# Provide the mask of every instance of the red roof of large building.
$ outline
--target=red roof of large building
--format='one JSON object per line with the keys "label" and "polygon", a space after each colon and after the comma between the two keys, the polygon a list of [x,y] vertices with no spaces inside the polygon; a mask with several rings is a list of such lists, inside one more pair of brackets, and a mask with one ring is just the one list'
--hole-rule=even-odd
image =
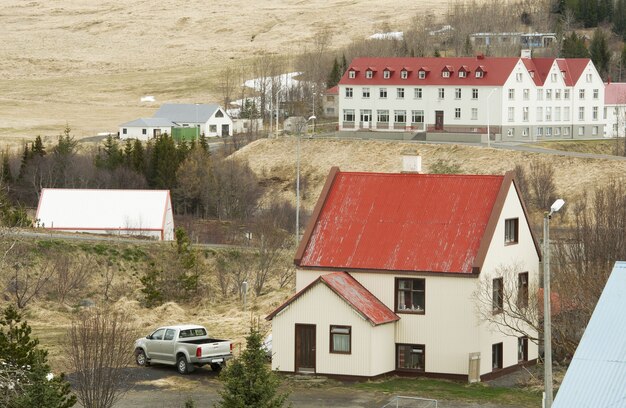
{"label": "red roof of large building", "polygon": [[331,173],[296,256],[296,264],[302,268],[335,268],[345,270],[376,270],[411,271],[469,274],[480,269],[507,192],[512,184],[512,175],[450,175],[361,173],[341,172],[335,168]]}
{"label": "red roof of large building", "polygon": [[611,105],[626,104],[626,83],[608,83],[605,87],[605,104]]}
{"label": "red roof of large building", "polygon": [[[363,85],[372,84],[379,85],[383,84],[396,85],[437,85],[502,86],[507,81],[520,58],[516,57],[479,57],[437,57],[415,58],[405,57],[377,58],[373,57],[355,58],[341,80],[339,85]],[[544,84],[548,73],[555,60],[563,73],[567,87],[575,85],[590,60],[581,58],[562,59],[546,58],[521,58],[528,71],[533,73],[533,79],[536,85],[540,86]],[[419,79],[419,71],[424,71],[425,75],[423,79]],[[482,77],[476,77],[476,71],[482,71]],[[371,78],[367,78],[366,71],[371,71]],[[406,78],[402,79],[402,71],[406,71]],[[354,72],[354,78],[350,78],[350,71]],[[388,78],[384,78],[386,69],[388,72]]]}
{"label": "red roof of large building", "polygon": [[349,304],[355,310],[374,325],[378,325],[388,323],[399,320],[398,316],[350,275],[344,272],[338,272],[323,275],[296,294],[266,317],[270,320],[286,307],[305,293],[311,288],[319,283],[323,283],[336,294]]}

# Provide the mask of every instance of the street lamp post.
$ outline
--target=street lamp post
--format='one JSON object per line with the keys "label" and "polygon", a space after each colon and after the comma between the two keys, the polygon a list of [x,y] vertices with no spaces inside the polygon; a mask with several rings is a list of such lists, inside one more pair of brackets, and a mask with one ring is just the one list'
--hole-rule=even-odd
{"label": "street lamp post", "polygon": [[497,89],[498,88],[493,88],[486,98],[487,100],[487,127],[488,145],[489,149],[490,147],[490,110],[491,106],[490,103],[490,99],[492,95]]}
{"label": "street lamp post", "polygon": [[543,232],[544,234],[544,295],[544,387],[544,408],[551,408],[553,400],[552,361],[551,334],[551,310],[550,287],[550,261],[549,226],[549,222],[553,213],[558,212],[565,203],[563,199],[557,199],[552,205],[549,212],[547,210],[544,214]]}
{"label": "street lamp post", "polygon": [[297,141],[296,154],[296,221],[295,238],[296,248],[299,243],[299,223],[300,201],[300,140],[302,135],[302,131],[307,125],[309,121],[316,119],[315,115],[312,115],[301,125],[298,133],[296,137]]}

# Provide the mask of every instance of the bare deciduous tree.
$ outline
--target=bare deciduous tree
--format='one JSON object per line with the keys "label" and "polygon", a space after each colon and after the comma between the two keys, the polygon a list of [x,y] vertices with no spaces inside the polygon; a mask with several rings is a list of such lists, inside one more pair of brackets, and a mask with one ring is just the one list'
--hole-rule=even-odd
{"label": "bare deciduous tree", "polygon": [[93,257],[89,256],[83,259],[78,259],[74,256],[67,253],[57,253],[53,259],[52,269],[53,267],[53,283],[59,303],[64,303],[69,295],[74,292],[83,287],[90,272],[94,270],[95,264]]}
{"label": "bare deciduous tree", "polygon": [[[499,266],[492,276],[480,278],[479,285],[474,294],[474,299],[477,313],[481,321],[488,322],[493,328],[506,335],[525,336],[530,340],[536,343],[538,342],[538,333],[541,333],[539,322],[539,310],[541,303],[538,297],[538,281],[526,281],[526,286],[520,284],[520,274],[529,271],[523,265],[514,264]],[[494,295],[493,282],[494,278],[502,278],[502,288],[500,292],[501,303],[498,307],[494,307]]]}
{"label": "bare deciduous tree", "polygon": [[554,179],[554,175],[555,171],[554,167],[550,161],[546,159],[536,159],[530,162],[530,169],[528,177],[528,182],[530,186],[530,190],[533,195],[533,203],[537,209],[548,209],[554,201],[556,197],[556,187]]}
{"label": "bare deciduous tree", "polygon": [[111,408],[131,386],[126,369],[132,362],[133,350],[133,343],[137,335],[130,323],[129,317],[123,313],[105,309],[95,309],[79,314],[68,330],[65,351],[69,369],[75,373],[75,391],[81,404],[86,408]]}

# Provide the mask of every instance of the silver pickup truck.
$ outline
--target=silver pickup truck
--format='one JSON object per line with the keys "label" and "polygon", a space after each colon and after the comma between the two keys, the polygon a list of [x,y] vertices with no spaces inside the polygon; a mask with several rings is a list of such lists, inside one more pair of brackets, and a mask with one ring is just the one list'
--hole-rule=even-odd
{"label": "silver pickup truck", "polygon": [[192,372],[194,368],[209,364],[214,371],[219,371],[232,356],[232,345],[230,341],[209,338],[207,331],[204,327],[195,325],[179,325],[159,328],[144,338],[137,339],[134,346],[136,363],[141,366],[145,366],[156,363],[175,365],[180,374],[186,374]]}

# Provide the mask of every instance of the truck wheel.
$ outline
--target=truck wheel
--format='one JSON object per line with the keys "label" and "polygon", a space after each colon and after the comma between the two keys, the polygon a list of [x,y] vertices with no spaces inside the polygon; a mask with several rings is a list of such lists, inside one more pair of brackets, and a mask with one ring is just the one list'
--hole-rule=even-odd
{"label": "truck wheel", "polygon": [[135,353],[136,364],[140,366],[147,366],[150,364],[148,363],[147,358],[143,349],[137,349]]}
{"label": "truck wheel", "polygon": [[217,372],[219,373],[222,369],[223,368],[222,364],[218,363],[211,363],[211,367],[212,371]]}
{"label": "truck wheel", "polygon": [[180,355],[177,360],[177,362],[176,366],[179,373],[183,375],[193,372],[193,368],[187,361],[185,356],[184,355]]}

